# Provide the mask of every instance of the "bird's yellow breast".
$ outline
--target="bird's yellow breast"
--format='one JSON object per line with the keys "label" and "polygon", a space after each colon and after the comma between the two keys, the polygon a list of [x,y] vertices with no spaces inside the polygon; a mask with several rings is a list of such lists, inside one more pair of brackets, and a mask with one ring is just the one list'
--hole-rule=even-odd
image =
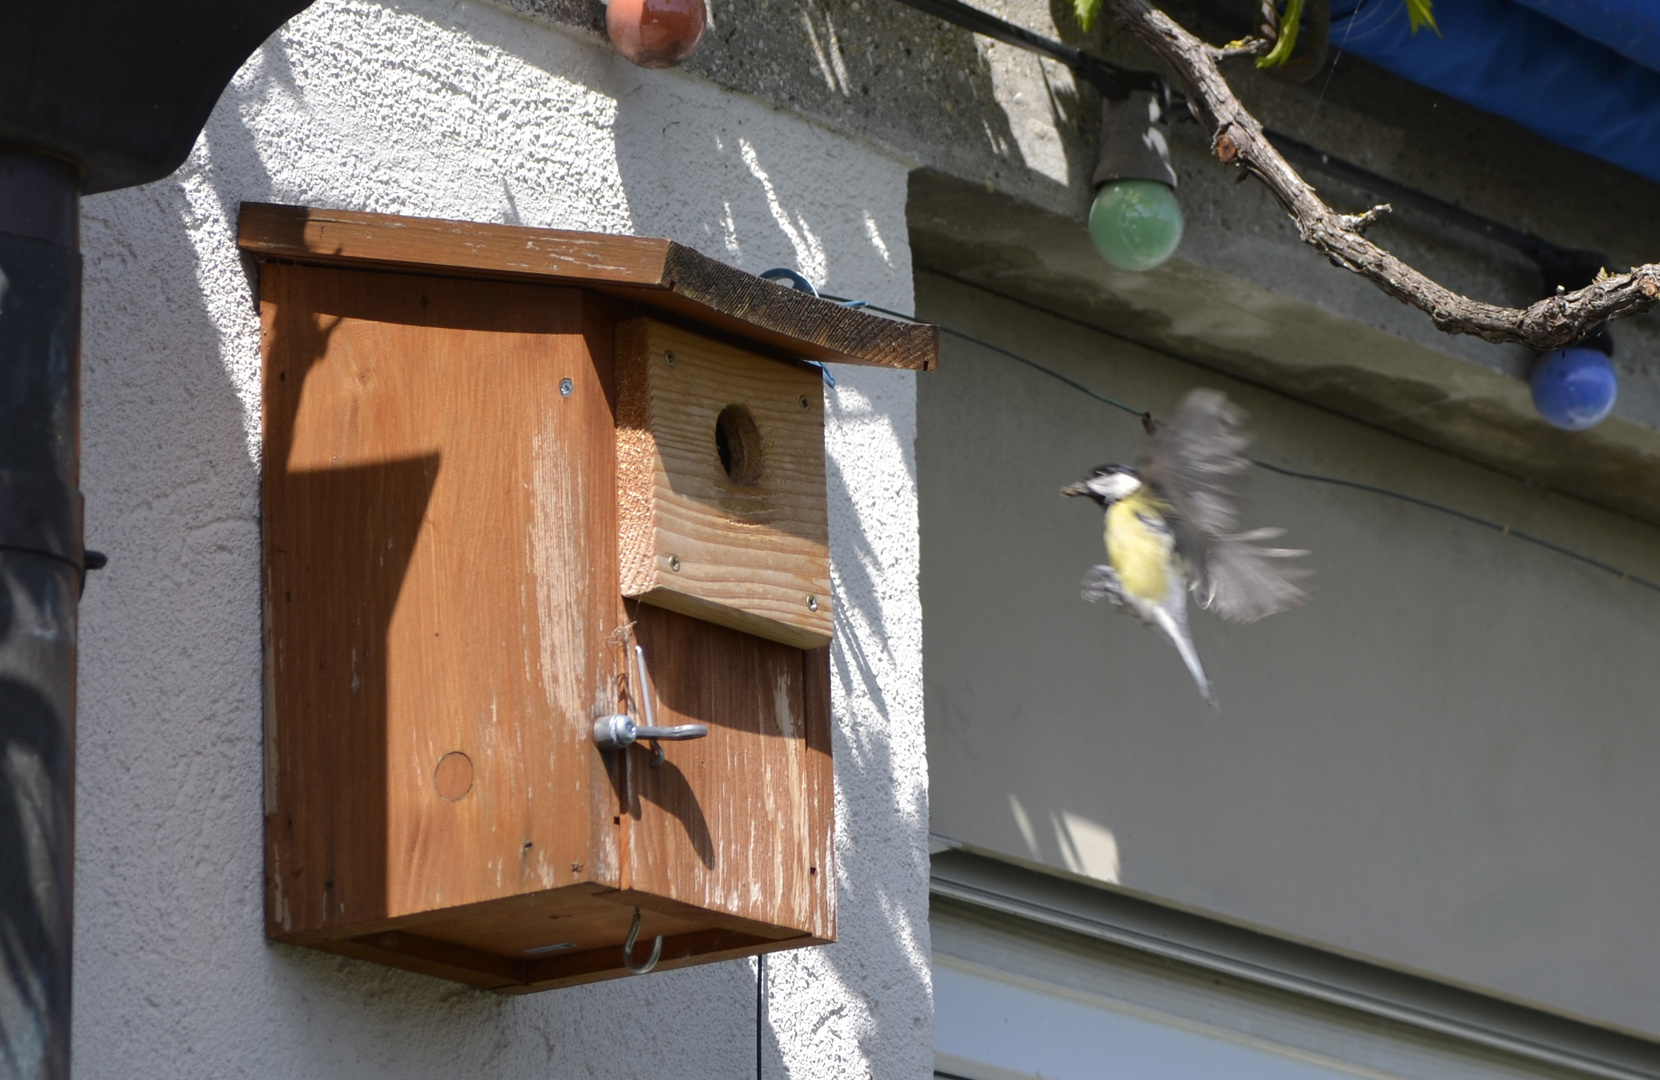
{"label": "bird's yellow breast", "polygon": [[1173,542],[1168,531],[1151,527],[1143,520],[1144,516],[1163,521],[1162,503],[1139,492],[1111,505],[1106,512],[1105,539],[1109,562],[1118,575],[1124,590],[1138,598],[1155,603],[1164,599],[1168,588]]}

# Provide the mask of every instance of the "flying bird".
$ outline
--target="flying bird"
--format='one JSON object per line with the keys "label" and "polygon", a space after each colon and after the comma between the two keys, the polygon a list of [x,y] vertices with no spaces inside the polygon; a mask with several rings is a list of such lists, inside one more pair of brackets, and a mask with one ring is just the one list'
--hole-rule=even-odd
{"label": "flying bird", "polygon": [[1187,595],[1228,622],[1251,622],[1300,603],[1305,594],[1296,582],[1310,572],[1284,561],[1308,552],[1259,544],[1284,534],[1273,527],[1235,533],[1237,514],[1230,486],[1251,464],[1243,454],[1250,441],[1238,428],[1244,413],[1219,391],[1196,388],[1184,398],[1169,421],[1150,426],[1150,441],[1134,468],[1119,464],[1100,466],[1084,479],[1062,489],[1062,495],[1090,497],[1104,508],[1107,564],[1092,567],[1083,579],[1082,596],[1089,601],[1107,599],[1158,629],[1175,645],[1207,704],[1218,705],[1187,628]]}

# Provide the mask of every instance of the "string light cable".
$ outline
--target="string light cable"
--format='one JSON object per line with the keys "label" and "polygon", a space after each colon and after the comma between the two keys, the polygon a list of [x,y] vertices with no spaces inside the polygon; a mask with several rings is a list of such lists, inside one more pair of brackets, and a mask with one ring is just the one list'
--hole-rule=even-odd
{"label": "string light cable", "polygon": [[[1252,457],[1252,463],[1268,472],[1290,479],[1350,489],[1409,504],[1534,545],[1652,591],[1660,592],[1660,584],[1575,550],[1482,516],[1406,493],[1359,481],[1296,470]],[[1099,402],[1136,417],[1146,426],[1153,418],[1150,412],[1104,394],[1073,378],[1023,355],[944,324],[936,324],[943,333],[1023,365]],[[849,306],[856,306],[907,322],[923,322],[903,313],[858,300],[849,300],[821,293],[822,298]],[[1150,348],[1142,343],[1129,341],[1139,347]],[[1096,326],[1088,329],[1101,332]]]}

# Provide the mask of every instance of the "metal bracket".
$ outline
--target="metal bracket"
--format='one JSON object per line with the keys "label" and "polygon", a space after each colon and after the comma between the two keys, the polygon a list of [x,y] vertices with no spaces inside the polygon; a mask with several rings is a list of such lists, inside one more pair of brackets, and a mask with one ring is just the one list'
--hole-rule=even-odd
{"label": "metal bracket", "polygon": [[635,683],[636,693],[645,724],[638,724],[625,713],[607,715],[595,720],[592,739],[603,752],[623,749],[642,739],[652,741],[654,750],[653,766],[660,765],[664,759],[662,748],[656,744],[658,740],[680,741],[705,737],[709,734],[707,725],[697,723],[660,727],[655,724],[654,695],[647,671],[643,648],[637,644],[634,648]]}
{"label": "metal bracket", "polygon": [[102,553],[86,550],[82,544],[84,500],[79,490],[49,474],[0,469],[0,550],[33,554],[66,563],[75,569],[83,585],[86,571],[100,569],[108,562]]}
{"label": "metal bracket", "polygon": [[83,499],[78,491],[52,475],[0,469],[0,548],[29,552],[67,562],[79,570],[84,568],[84,555],[81,542]]}

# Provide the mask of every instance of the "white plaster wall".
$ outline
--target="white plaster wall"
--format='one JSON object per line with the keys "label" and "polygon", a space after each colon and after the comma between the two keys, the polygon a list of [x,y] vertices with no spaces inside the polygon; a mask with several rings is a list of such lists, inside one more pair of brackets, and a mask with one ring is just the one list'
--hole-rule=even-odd
{"label": "white plaster wall", "polygon": [[[232,244],[239,201],[261,200],[673,237],[751,271],[792,264],[832,290],[908,311],[913,297],[904,212],[906,164],[852,140],[680,74],[634,70],[602,47],[477,3],[321,1],[255,54],[224,96],[187,166],[165,182],[85,201],[85,452],[89,544],[112,557],[87,590],[83,611],[77,827],[75,1053],[78,1077],[741,1077],[754,1070],[754,963],[737,962],[513,999],[265,942],[262,932],[257,336],[251,272]],[[828,433],[837,624],[835,675],[840,943],[772,957],[764,1056],[771,1077],[923,1077],[931,1066],[931,1006],[927,969],[926,816],[911,375],[841,369]]]}
{"label": "white plaster wall", "polygon": [[[1123,612],[1078,598],[1079,578],[1102,555],[1098,508],[1056,493],[1095,464],[1135,460],[1145,441],[1139,420],[987,350],[947,336],[940,369],[921,384],[919,461],[933,826],[938,833],[969,845],[1543,1007],[1660,1039],[1660,947],[1654,898],[1660,891],[1660,709],[1660,594],[1512,537],[1374,494],[1254,472],[1241,527],[1284,526],[1288,545],[1311,548],[1308,604],[1247,627],[1192,612],[1194,639],[1222,706],[1207,708],[1171,646]],[[1100,392],[1163,416],[1194,385],[1224,389],[1246,409],[1260,460],[1400,491],[1493,520],[1660,582],[1660,528],[1520,482],[1424,446],[925,272],[917,276],[920,314],[1032,358]]]}

